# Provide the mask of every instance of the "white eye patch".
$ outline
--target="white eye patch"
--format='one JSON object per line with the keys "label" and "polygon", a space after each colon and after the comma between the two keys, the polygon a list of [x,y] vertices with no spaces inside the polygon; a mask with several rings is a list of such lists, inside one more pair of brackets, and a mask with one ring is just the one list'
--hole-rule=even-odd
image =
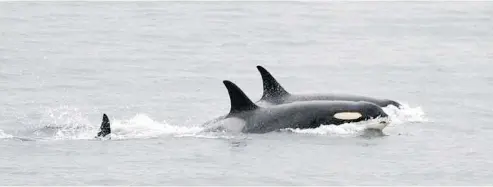
{"label": "white eye patch", "polygon": [[359,118],[362,117],[362,114],[358,112],[341,112],[334,114],[334,118],[340,119],[343,120],[354,120]]}

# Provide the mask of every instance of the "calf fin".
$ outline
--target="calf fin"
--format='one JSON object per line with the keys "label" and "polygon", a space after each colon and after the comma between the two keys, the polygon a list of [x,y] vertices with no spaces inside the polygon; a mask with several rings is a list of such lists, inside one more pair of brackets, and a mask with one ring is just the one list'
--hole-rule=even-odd
{"label": "calf fin", "polygon": [[109,120],[108,116],[105,114],[103,114],[103,117],[102,122],[100,128],[100,133],[99,131],[96,137],[97,138],[101,138],[106,136],[111,133],[110,121]]}

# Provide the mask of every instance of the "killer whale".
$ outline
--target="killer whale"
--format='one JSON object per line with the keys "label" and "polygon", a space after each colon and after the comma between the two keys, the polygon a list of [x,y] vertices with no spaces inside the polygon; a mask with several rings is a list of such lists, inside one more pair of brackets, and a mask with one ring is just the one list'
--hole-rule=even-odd
{"label": "killer whale", "polygon": [[223,83],[228,92],[230,100],[230,109],[229,113],[206,124],[209,129],[222,130],[226,130],[245,133],[265,133],[288,128],[298,128],[302,129],[311,128],[316,128],[325,124],[340,125],[345,123],[365,121],[373,119],[378,120],[378,124],[369,128],[381,130],[388,125],[388,115],[378,106],[372,103],[361,101],[357,102],[351,101],[309,101],[288,103],[280,105],[264,106],[260,106],[252,102],[246,95],[237,85],[230,81],[224,79]]}
{"label": "killer whale", "polygon": [[[100,130],[95,137],[96,138],[103,138],[110,134],[111,134],[111,128],[109,119],[107,115],[105,114],[103,114],[102,123],[101,122]],[[109,138],[111,138],[110,136]]]}
{"label": "killer whale", "polygon": [[292,94],[286,91],[274,77],[262,66],[258,65],[257,68],[262,77],[263,87],[263,93],[261,99],[256,103],[267,104],[273,104],[275,105],[289,103],[300,101],[327,100],[330,101],[364,101],[373,103],[381,107],[387,107],[388,105],[392,105],[400,108],[402,105],[395,101],[386,99],[379,99],[370,97],[353,95],[343,94]]}

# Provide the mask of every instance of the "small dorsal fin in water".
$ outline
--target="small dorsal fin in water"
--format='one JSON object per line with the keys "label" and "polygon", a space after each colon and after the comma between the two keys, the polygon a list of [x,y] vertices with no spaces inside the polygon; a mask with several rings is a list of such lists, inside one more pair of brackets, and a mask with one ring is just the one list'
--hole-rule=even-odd
{"label": "small dorsal fin in water", "polygon": [[263,83],[263,94],[261,100],[263,100],[269,98],[275,98],[284,96],[289,94],[277,81],[266,69],[259,65],[258,64],[257,68],[261,75]]}
{"label": "small dorsal fin in water", "polygon": [[239,112],[253,110],[258,108],[258,106],[252,102],[240,88],[235,84],[230,81],[224,79],[223,83],[227,89],[229,94],[231,105],[230,114],[238,113]]}
{"label": "small dorsal fin in water", "polygon": [[111,133],[110,121],[109,120],[108,116],[105,114],[103,114],[102,122],[100,128],[100,133],[99,131],[96,137],[96,138],[100,138],[104,137],[109,134]]}

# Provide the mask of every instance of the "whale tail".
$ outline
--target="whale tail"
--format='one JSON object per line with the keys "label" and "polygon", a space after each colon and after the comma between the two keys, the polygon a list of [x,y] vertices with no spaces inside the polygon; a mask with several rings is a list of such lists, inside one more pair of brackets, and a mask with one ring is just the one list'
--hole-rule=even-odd
{"label": "whale tail", "polygon": [[229,94],[231,105],[231,107],[229,115],[245,111],[253,110],[258,108],[258,106],[252,102],[240,88],[235,84],[230,81],[224,79],[223,83],[227,89]]}
{"label": "whale tail", "polygon": [[105,114],[103,114],[102,122],[100,128],[100,132],[98,132],[96,138],[102,138],[106,136],[111,133],[110,121],[109,120],[108,116]]}
{"label": "whale tail", "polygon": [[263,83],[263,94],[261,100],[263,100],[271,98],[276,98],[284,96],[289,94],[278,82],[272,75],[272,74],[268,72],[265,68],[259,65],[256,67],[261,75]]}

